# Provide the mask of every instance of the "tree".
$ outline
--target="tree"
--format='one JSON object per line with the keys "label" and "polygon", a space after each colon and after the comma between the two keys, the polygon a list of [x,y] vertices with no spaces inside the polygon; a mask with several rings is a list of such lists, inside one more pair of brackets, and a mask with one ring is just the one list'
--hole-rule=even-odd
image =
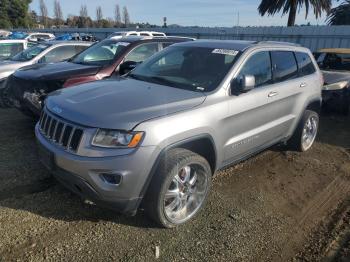
{"label": "tree", "polygon": [[118,4],[115,6],[115,23],[117,27],[120,27],[121,23],[121,17],[120,8]]}
{"label": "tree", "polygon": [[60,2],[58,1],[60,0],[54,0],[54,17],[56,21],[56,25],[58,25],[58,26],[62,24],[63,20],[63,15]]}
{"label": "tree", "polygon": [[101,6],[98,6],[96,9],[96,18],[97,22],[101,21],[103,19],[103,15]]}
{"label": "tree", "polygon": [[295,26],[296,15],[298,10],[305,5],[306,12],[305,13],[305,18],[307,18],[311,6],[317,19],[320,17],[323,11],[328,12],[330,11],[332,4],[332,0],[278,0],[280,1],[272,0],[262,0],[258,8],[259,13],[263,16],[267,13],[269,15],[274,15],[282,10],[282,15],[289,13],[288,26]]}
{"label": "tree", "polygon": [[350,25],[350,0],[346,0],[340,5],[332,9],[331,10],[327,18],[327,23],[330,25]]}
{"label": "tree", "polygon": [[88,17],[88,13],[87,6],[86,5],[82,5],[80,11],[80,16],[83,17]]}
{"label": "tree", "polygon": [[125,27],[128,27],[130,23],[130,18],[127,7],[125,5],[123,8],[123,22]]}
{"label": "tree", "polygon": [[41,23],[46,27],[48,26],[48,11],[45,3],[44,0],[40,0],[39,6],[41,19]]}
{"label": "tree", "polygon": [[3,28],[13,28],[28,27],[30,24],[31,19],[28,10],[29,12],[29,5],[31,2],[31,0],[1,0],[0,3],[0,27]]}
{"label": "tree", "polygon": [[86,5],[82,5],[80,11],[80,15],[78,21],[79,19],[78,23],[78,27],[83,28],[87,27],[88,25],[89,20],[87,7]]}

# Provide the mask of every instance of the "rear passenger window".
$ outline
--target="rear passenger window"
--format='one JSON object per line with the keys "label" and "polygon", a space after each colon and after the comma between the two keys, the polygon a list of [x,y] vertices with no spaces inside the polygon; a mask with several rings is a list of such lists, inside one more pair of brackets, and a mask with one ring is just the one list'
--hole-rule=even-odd
{"label": "rear passenger window", "polygon": [[287,51],[272,51],[271,54],[273,69],[273,77],[275,82],[279,82],[284,81],[295,78],[298,76],[298,70],[295,58],[293,52]]}
{"label": "rear passenger window", "polygon": [[299,71],[299,76],[304,76],[308,75],[313,74],[316,70],[312,61],[310,57],[307,53],[296,52],[295,54],[297,59]]}
{"label": "rear passenger window", "polygon": [[272,83],[272,78],[271,65],[270,56],[269,52],[260,52],[251,56],[248,60],[244,65],[236,79],[240,79],[245,75],[251,75],[255,77],[255,86],[257,87]]}

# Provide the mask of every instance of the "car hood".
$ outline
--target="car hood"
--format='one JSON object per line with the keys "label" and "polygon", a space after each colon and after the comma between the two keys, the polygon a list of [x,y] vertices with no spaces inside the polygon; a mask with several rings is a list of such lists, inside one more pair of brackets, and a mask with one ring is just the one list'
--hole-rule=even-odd
{"label": "car hood", "polygon": [[97,74],[96,73],[100,70],[101,66],[96,66],[77,64],[69,62],[58,62],[60,63],[37,64],[29,66],[22,68],[15,73],[15,76],[19,78],[31,80],[62,80],[67,79],[73,77],[78,77]]}
{"label": "car hood", "polygon": [[47,108],[52,112],[68,120],[85,126],[114,129],[131,130],[139,123],[147,120],[190,109],[199,105],[204,102],[206,94],[146,82],[130,79],[121,78],[117,80],[104,80],[81,85],[66,89],[62,89],[51,94],[46,101]]}
{"label": "car hood", "polygon": [[350,72],[331,71],[330,71],[325,71],[321,72],[323,73],[325,83],[323,84],[327,85],[335,83],[342,81],[350,81]]}
{"label": "car hood", "polygon": [[7,60],[3,61],[0,61],[0,74],[3,73],[11,72],[12,73],[19,68],[26,65],[26,63],[13,61]]}

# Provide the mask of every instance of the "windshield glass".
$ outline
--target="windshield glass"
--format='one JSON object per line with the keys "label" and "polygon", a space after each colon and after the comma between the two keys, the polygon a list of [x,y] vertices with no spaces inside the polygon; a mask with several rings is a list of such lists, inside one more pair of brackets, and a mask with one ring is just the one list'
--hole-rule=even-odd
{"label": "windshield glass", "polygon": [[34,58],[48,48],[51,45],[39,44],[25,50],[11,58],[12,61],[28,61]]}
{"label": "windshield glass", "polygon": [[110,64],[115,61],[115,60],[119,55],[130,43],[128,42],[120,42],[112,40],[106,40],[92,46],[81,53],[74,58],[73,58],[71,62],[80,64],[95,65],[105,65]]}
{"label": "windshield glass", "polygon": [[170,47],[157,54],[139,66],[129,74],[129,77],[145,81],[196,91],[202,91],[209,92],[214,90],[224,78],[234,63],[239,52],[235,50],[195,47]]}
{"label": "windshield glass", "polygon": [[9,58],[17,54],[23,50],[23,44],[21,43],[0,43],[0,60],[4,60]]}
{"label": "windshield glass", "polygon": [[336,53],[319,53],[317,57],[317,61],[319,65],[320,69],[325,70],[347,71],[350,71],[350,54]]}

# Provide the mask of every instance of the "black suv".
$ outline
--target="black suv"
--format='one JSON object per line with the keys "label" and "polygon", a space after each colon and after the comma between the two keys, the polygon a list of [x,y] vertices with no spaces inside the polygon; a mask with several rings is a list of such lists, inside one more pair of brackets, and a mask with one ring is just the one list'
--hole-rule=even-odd
{"label": "black suv", "polygon": [[18,70],[8,79],[6,87],[6,96],[8,102],[8,106],[15,106],[27,115],[38,116],[41,110],[43,102],[47,95],[53,91],[79,84],[104,79],[113,76],[122,75],[132,70],[140,63],[149,57],[172,44],[187,41],[191,41],[194,39],[179,37],[138,37],[131,36],[117,39],[107,39],[93,45],[79,54],[65,62],[50,64],[40,64],[31,66]]}

